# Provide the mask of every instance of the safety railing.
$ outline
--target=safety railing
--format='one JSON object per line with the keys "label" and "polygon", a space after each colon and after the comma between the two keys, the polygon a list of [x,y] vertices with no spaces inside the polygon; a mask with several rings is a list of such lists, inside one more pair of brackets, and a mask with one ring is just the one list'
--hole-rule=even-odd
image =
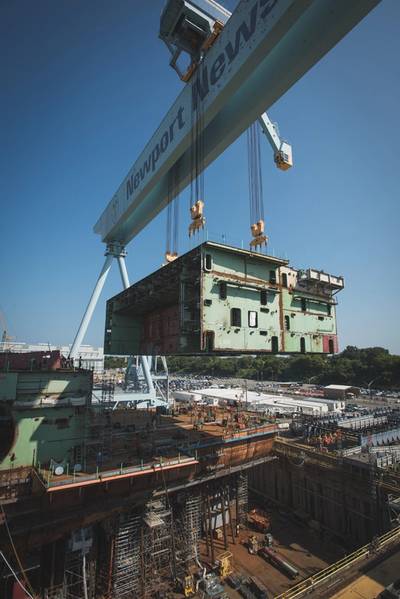
{"label": "safety railing", "polygon": [[141,460],[140,464],[132,465],[125,465],[122,462],[119,467],[107,470],[96,467],[95,472],[89,473],[81,470],[77,471],[73,467],[71,472],[68,464],[65,465],[65,470],[62,475],[56,473],[57,465],[51,465],[47,468],[42,467],[40,463],[35,467],[35,471],[42,483],[47,489],[73,486],[93,482],[108,482],[113,479],[125,476],[145,474],[160,470],[195,464],[197,463],[196,456],[188,456],[180,454],[171,459],[166,459],[161,457],[151,462],[145,462]]}
{"label": "safety railing", "polygon": [[375,539],[370,543],[364,546],[324,569],[300,582],[287,591],[275,597],[275,599],[297,599],[309,593],[318,586],[328,581],[342,571],[354,565],[359,561],[368,557],[381,549],[391,543],[400,541],[400,526]]}

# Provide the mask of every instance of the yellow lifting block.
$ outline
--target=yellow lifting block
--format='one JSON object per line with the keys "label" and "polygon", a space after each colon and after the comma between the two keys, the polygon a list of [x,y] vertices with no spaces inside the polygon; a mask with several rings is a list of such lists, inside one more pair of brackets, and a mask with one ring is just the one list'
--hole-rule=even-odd
{"label": "yellow lifting block", "polygon": [[165,259],[167,263],[170,263],[177,259],[178,255],[177,252],[166,252],[165,255]]}
{"label": "yellow lifting block", "polygon": [[293,166],[292,149],[290,145],[286,142],[282,142],[281,147],[276,153],[275,151],[274,159],[277,167],[282,170],[285,171],[289,169]]}
{"label": "yellow lifting block", "polygon": [[205,222],[205,218],[203,215],[204,203],[202,200],[198,200],[190,209],[191,217],[192,221],[189,227],[189,237],[199,230],[204,228]]}
{"label": "yellow lifting block", "polygon": [[253,238],[250,243],[250,247],[255,247],[262,246],[267,244],[268,238],[264,233],[265,225],[264,221],[261,218],[258,222],[251,225],[251,231]]}

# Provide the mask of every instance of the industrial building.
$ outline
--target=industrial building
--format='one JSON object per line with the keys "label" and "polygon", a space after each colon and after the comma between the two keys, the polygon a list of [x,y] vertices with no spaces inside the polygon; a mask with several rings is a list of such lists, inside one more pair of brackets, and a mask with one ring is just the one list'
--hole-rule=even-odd
{"label": "industrial building", "polygon": [[188,401],[192,403],[200,402],[206,405],[221,405],[226,404],[231,405],[238,403],[246,407],[247,410],[260,412],[264,411],[271,414],[282,414],[292,415],[298,413],[312,415],[328,415],[328,413],[342,413],[345,408],[345,402],[341,401],[336,401],[323,398],[290,396],[272,394],[250,391],[245,388],[223,388],[209,387],[205,389],[197,389],[193,392],[187,391],[174,391],[173,396],[176,401]]}
{"label": "industrial building", "polygon": [[107,301],[105,333],[105,354],[122,355],[138,354],[151,355],[221,353],[334,353],[338,351],[336,329],[336,293],[345,287],[343,277],[336,277],[314,270],[301,271],[289,268],[288,261],[259,253],[211,242],[205,242]]}
{"label": "industrial building", "polygon": [[340,399],[344,400],[344,399],[352,397],[356,397],[360,394],[360,390],[358,387],[346,385],[330,384],[332,385],[327,385],[324,389],[324,397],[334,399]]}

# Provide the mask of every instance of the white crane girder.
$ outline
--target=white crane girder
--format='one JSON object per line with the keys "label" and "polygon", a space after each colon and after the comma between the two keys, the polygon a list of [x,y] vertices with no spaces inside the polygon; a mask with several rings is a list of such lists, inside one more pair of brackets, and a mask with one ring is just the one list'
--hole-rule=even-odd
{"label": "white crane girder", "polygon": [[208,52],[191,81],[183,89],[138,159],[131,168],[94,227],[105,243],[118,242],[124,245],[139,233],[167,204],[168,190],[168,172],[177,162],[179,166],[179,192],[190,183],[191,167],[190,150],[196,105],[201,100],[205,136],[204,143],[204,168],[209,164],[300,78],[374,7],[382,0],[241,0],[214,44]]}

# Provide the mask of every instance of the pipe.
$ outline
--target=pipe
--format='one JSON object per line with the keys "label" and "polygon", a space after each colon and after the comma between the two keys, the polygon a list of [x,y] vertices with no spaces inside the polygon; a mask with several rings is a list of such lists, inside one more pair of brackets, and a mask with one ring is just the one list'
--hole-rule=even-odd
{"label": "pipe", "polygon": [[292,578],[296,578],[298,576],[299,572],[292,566],[281,557],[273,550],[266,547],[262,547],[258,552],[262,557],[268,561],[273,565],[281,569],[284,573],[288,575]]}

